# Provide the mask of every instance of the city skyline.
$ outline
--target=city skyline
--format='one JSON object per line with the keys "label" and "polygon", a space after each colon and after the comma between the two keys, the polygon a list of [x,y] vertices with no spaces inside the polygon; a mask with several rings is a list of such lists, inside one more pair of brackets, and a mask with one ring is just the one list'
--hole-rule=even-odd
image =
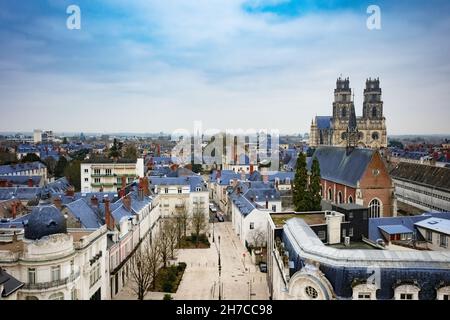
{"label": "city skyline", "polygon": [[[66,9],[73,1],[42,1],[30,3],[4,2],[0,18],[0,41],[4,43],[0,58],[0,86],[2,117],[0,124],[3,131],[30,131],[36,128],[47,128],[59,132],[170,132],[178,128],[192,129],[194,121],[200,120],[209,128],[227,129],[272,128],[287,134],[308,132],[313,116],[328,114],[332,104],[336,77],[349,77],[355,98],[355,109],[358,117],[362,110],[363,89],[366,78],[380,77],[388,135],[409,134],[445,134],[448,130],[450,92],[447,31],[450,27],[450,20],[445,14],[450,6],[445,0],[424,4],[418,1],[362,1],[356,4],[352,1],[217,0],[213,1],[175,1],[168,3],[153,1],[135,1],[124,5],[118,1],[76,2],[81,11],[81,30],[68,30]],[[366,27],[367,7],[374,4],[381,8],[381,30],[370,30]]]}

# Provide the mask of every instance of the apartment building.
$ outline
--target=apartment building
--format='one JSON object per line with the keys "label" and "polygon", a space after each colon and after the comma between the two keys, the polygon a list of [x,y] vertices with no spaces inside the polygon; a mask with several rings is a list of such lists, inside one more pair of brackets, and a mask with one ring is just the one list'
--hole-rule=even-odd
{"label": "apartment building", "polygon": [[96,161],[88,160],[81,164],[81,191],[85,193],[94,192],[115,192],[122,187],[123,177],[126,181],[126,184],[130,184],[138,177],[144,177],[144,160],[140,157],[137,161],[133,161],[122,159],[123,160],[114,161],[107,159]]}

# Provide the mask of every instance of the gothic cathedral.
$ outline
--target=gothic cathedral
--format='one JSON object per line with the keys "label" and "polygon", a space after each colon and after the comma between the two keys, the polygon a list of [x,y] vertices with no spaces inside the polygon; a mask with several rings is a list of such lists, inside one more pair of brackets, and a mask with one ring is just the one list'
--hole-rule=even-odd
{"label": "gothic cathedral", "polygon": [[364,94],[363,113],[362,117],[356,117],[354,103],[350,86],[349,78],[344,79],[338,78],[334,92],[333,112],[333,116],[316,116],[311,125],[310,140],[310,146],[315,147],[322,145],[327,145],[347,147],[349,146],[356,147],[383,148],[387,147],[387,136],[385,118],[383,115],[383,102],[381,98],[381,91],[379,79],[367,79]]}

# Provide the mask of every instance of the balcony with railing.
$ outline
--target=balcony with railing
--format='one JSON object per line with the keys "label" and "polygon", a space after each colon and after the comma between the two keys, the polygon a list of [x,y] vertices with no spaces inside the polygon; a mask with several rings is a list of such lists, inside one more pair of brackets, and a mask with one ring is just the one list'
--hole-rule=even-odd
{"label": "balcony with railing", "polygon": [[46,282],[36,283],[28,283],[24,285],[23,290],[46,290],[66,285],[77,280],[80,276],[80,272],[78,271],[67,277],[62,279]]}

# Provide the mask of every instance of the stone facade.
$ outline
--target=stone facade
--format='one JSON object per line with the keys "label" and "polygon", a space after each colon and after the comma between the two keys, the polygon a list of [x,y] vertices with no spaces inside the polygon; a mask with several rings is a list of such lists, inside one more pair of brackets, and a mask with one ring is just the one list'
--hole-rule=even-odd
{"label": "stone facade", "polygon": [[[316,147],[320,145],[347,146],[349,141],[348,130],[352,114],[355,114],[354,100],[352,96],[352,90],[350,87],[349,79],[344,79],[338,78],[334,92],[333,116],[319,116],[312,120],[310,135],[310,147]],[[356,117],[357,131],[356,145],[360,147],[381,148],[387,147],[387,141],[386,120],[383,114],[383,102],[381,99],[381,91],[379,79],[367,79],[364,92],[363,113],[362,117]]]}

